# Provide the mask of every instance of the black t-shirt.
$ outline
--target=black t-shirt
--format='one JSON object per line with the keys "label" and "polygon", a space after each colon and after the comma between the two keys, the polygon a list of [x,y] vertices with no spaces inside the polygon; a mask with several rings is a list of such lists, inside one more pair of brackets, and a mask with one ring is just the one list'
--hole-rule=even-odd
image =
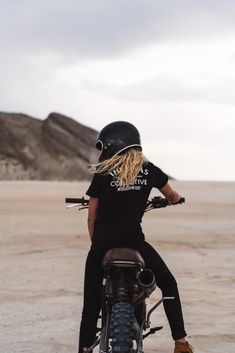
{"label": "black t-shirt", "polygon": [[140,225],[145,209],[148,198],[152,188],[161,188],[167,184],[168,180],[168,176],[160,169],[151,163],[149,162],[143,166],[133,184],[127,187],[121,187],[115,177],[115,171],[114,171],[107,175],[95,174],[89,187],[86,194],[91,197],[96,197],[99,199],[94,234],[94,238],[105,236],[105,233],[112,233],[111,237],[122,239],[132,235],[142,230]]}

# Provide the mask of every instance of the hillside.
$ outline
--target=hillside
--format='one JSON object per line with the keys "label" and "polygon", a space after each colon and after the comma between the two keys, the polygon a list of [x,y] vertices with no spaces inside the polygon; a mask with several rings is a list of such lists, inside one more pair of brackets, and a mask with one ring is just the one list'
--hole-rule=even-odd
{"label": "hillside", "polygon": [[95,146],[97,135],[96,131],[81,124],[67,117],[57,113],[52,113],[44,120],[39,120],[23,114],[15,114],[0,112],[0,180],[82,180],[90,178],[87,169],[87,164],[96,161],[98,155]]}

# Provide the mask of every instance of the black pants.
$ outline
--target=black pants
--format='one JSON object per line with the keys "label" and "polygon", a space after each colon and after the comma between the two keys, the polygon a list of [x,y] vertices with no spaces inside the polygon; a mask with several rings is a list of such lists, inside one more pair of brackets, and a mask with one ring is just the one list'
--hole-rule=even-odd
{"label": "black pants", "polygon": [[[88,347],[93,344],[95,338],[97,321],[101,307],[101,289],[103,273],[102,264],[102,259],[105,252],[99,251],[92,246],[87,257],[85,270],[84,293],[84,302],[82,314],[82,318],[80,328],[79,353],[83,353],[83,347]],[[140,243],[132,244],[126,247],[134,248],[140,252],[145,261],[146,268],[150,268],[153,272],[155,276],[157,286],[161,289],[163,296],[169,296],[176,298],[173,300],[168,300],[163,302],[166,315],[168,319],[172,334],[174,340],[182,338],[186,336],[183,319],[180,300],[176,282],[173,276],[160,256],[152,246],[145,241],[141,241]]]}

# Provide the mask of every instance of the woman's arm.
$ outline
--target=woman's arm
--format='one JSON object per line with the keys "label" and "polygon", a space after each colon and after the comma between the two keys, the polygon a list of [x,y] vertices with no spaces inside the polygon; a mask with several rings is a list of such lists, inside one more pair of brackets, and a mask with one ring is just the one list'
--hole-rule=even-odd
{"label": "woman's arm", "polygon": [[169,183],[168,183],[163,187],[158,190],[165,196],[169,203],[169,204],[173,204],[178,202],[180,200],[181,196],[171,187]]}
{"label": "woman's arm", "polygon": [[90,197],[89,201],[88,218],[87,222],[88,226],[88,229],[91,241],[92,241],[94,231],[94,227],[97,213],[98,203],[98,198],[92,197]]}

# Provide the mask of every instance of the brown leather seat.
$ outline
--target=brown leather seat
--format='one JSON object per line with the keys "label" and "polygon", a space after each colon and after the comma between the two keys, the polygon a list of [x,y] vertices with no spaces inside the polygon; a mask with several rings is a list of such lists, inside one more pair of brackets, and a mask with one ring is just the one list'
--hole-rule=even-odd
{"label": "brown leather seat", "polygon": [[107,251],[103,259],[103,266],[112,261],[129,261],[139,263],[140,263],[144,268],[145,264],[144,260],[138,251],[130,248],[114,248]]}

